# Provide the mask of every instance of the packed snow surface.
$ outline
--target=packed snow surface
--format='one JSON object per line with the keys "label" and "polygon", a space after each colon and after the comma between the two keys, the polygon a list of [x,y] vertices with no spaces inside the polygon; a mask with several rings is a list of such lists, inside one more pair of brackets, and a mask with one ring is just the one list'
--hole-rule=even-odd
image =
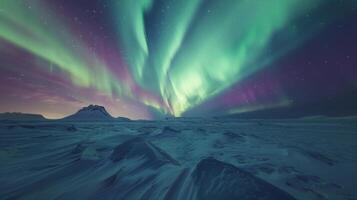
{"label": "packed snow surface", "polygon": [[[0,121],[0,199],[177,199],[313,199],[357,199],[357,122],[355,118],[335,119],[263,120],[212,119],[175,119],[159,121],[93,121],[89,122],[71,121]],[[96,117],[104,118],[109,117],[99,108],[94,108],[75,115],[89,120],[87,112],[94,112]]]}

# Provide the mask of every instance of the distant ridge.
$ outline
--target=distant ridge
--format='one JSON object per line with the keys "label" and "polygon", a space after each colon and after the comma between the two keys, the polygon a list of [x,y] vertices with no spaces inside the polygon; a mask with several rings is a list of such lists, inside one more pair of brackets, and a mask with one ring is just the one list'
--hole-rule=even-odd
{"label": "distant ridge", "polygon": [[118,117],[114,119],[117,119],[115,120],[124,121],[131,121],[131,119],[124,117]]}
{"label": "distant ridge", "polygon": [[26,113],[14,112],[12,113],[8,112],[6,113],[0,113],[0,120],[17,120],[26,121],[30,121],[47,120],[42,115],[38,114],[30,114]]}
{"label": "distant ridge", "polygon": [[84,121],[101,121],[114,120],[129,121],[130,119],[122,117],[115,118],[108,113],[105,108],[105,107],[97,105],[91,105],[82,108],[74,114],[67,117],[63,118],[63,120]]}

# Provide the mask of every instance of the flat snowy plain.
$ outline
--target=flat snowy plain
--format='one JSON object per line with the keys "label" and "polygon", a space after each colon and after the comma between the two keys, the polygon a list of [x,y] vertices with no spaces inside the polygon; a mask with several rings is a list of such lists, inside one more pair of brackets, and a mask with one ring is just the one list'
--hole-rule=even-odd
{"label": "flat snowy plain", "polygon": [[357,199],[357,118],[313,118],[294,120],[250,120],[228,119],[177,119],[158,121],[102,122],[48,121],[0,121],[0,199],[216,199]]}

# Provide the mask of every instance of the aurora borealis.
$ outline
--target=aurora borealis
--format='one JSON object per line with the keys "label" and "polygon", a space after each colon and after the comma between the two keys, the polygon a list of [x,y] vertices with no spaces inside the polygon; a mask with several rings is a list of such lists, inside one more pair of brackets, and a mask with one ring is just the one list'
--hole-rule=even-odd
{"label": "aurora borealis", "polygon": [[181,0],[77,0],[0,0],[0,112],[10,111],[40,113],[50,118],[59,118],[69,114],[81,107],[93,103],[103,105],[114,115],[149,119],[164,116],[209,116],[269,110],[280,107],[306,111],[306,115],[330,114],[321,112],[332,104],[332,114],[344,115],[347,109],[354,113],[357,87],[357,70],[356,65],[357,1],[339,0],[269,0],[265,1],[251,0]]}

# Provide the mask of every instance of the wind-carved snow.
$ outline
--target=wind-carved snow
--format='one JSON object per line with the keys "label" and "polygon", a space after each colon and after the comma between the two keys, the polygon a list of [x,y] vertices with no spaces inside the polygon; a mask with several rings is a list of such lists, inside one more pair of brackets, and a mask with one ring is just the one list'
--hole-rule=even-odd
{"label": "wind-carved snow", "polygon": [[[266,120],[239,120],[187,119],[156,121],[114,121],[110,120],[84,121],[69,120],[28,122],[22,121],[4,121],[0,123],[0,199],[216,199],[355,199],[357,195],[355,189],[357,173],[356,119],[345,119]],[[96,107],[93,112],[97,113]]]}

